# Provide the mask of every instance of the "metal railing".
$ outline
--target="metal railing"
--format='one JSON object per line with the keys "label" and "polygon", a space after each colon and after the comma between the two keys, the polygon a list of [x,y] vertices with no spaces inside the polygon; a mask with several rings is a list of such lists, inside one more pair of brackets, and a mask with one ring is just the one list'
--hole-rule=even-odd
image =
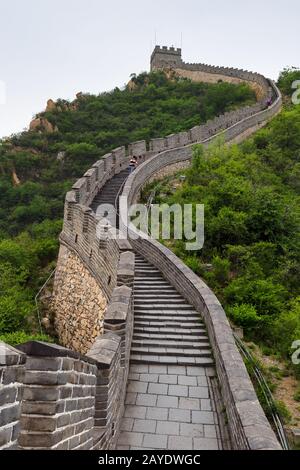
{"label": "metal railing", "polygon": [[39,290],[34,299],[36,307],[35,310],[37,312],[37,316],[39,325],[40,333],[43,334],[40,311],[39,309],[38,300],[45,287],[46,287],[48,283],[51,279],[56,271],[56,268],[55,268],[48,277],[47,279]]}
{"label": "metal railing", "polygon": [[284,428],[282,421],[278,413],[276,404],[273,396],[270,389],[260,368],[257,362],[249,350],[239,337],[234,333],[234,337],[238,348],[241,354],[246,360],[249,365],[257,383],[263,395],[265,402],[269,415],[272,420],[274,429],[277,435],[277,437],[284,451],[285,450],[290,450],[289,444]]}

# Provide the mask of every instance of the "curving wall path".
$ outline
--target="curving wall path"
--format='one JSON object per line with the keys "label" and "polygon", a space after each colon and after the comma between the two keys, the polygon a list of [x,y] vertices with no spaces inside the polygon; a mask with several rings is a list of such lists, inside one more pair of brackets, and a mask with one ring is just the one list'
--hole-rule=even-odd
{"label": "curving wall path", "polygon": [[[224,80],[234,82],[247,81],[257,93],[257,104],[225,114],[205,124],[183,132],[158,139],[136,142],[108,153],[80,178],[66,196],[63,230],[60,237],[61,244],[53,293],[53,309],[60,341],[65,347],[33,343],[20,347],[21,352],[8,348],[4,358],[0,358],[0,375],[5,379],[5,394],[0,395],[1,426],[0,431],[2,448],[100,449],[115,448],[118,441],[124,407],[133,330],[132,303],[132,290],[135,275],[135,253],[138,263],[147,263],[159,272],[165,280],[203,319],[211,346],[219,388],[219,400],[225,409],[231,447],[235,449],[278,449],[280,446],[261,408],[241,357],[236,347],[231,329],[222,306],[209,287],[171,252],[159,243],[144,236],[129,240],[114,240],[106,226],[99,226],[99,218],[94,211],[96,198],[101,201],[101,190],[126,169],[131,155],[138,157],[140,165],[126,181],[122,193],[130,204],[138,199],[141,189],[149,181],[188,164],[192,156],[192,148],[195,143],[207,144],[221,135],[227,143],[241,141],[263,126],[281,110],[282,97],[274,83],[260,75],[245,71],[208,66],[201,64],[185,64],[181,59],[181,51],[156,46],[151,58],[151,69],[171,69],[182,75],[205,81]],[[85,308],[92,299],[93,308]],[[266,101],[271,98],[272,104],[266,107]],[[18,391],[24,383],[24,394]]]}
{"label": "curving wall path", "polygon": [[[152,56],[151,69],[163,69],[174,68],[177,74],[191,77],[190,71],[198,79],[215,82],[221,79],[235,83],[246,81],[255,89],[258,99],[257,104],[224,114],[207,123],[184,132],[157,139],[152,139],[148,144],[144,141],[136,142],[125,148],[117,149],[103,158],[76,183],[66,199],[65,223],[61,237],[61,243],[76,253],[98,282],[107,297],[108,302],[113,289],[116,285],[116,261],[123,247],[133,250],[158,269],[166,280],[201,314],[207,329],[214,357],[218,379],[221,389],[221,395],[226,411],[232,448],[243,449],[278,448],[278,443],[260,406],[241,357],[237,350],[230,326],[222,307],[212,291],[186,266],[171,252],[156,241],[142,237],[130,240],[130,247],[123,241],[108,240],[102,252],[98,249],[104,241],[99,241],[96,231],[97,216],[88,208],[97,194],[101,196],[101,188],[116,174],[123,170],[127,165],[128,159],[133,155],[139,158],[140,164],[136,171],[126,180],[122,195],[126,197],[129,205],[137,200],[144,185],[152,179],[164,175],[190,163],[194,143],[201,143],[207,145],[221,136],[228,143],[241,141],[263,126],[280,111],[282,102],[281,95],[275,84],[261,75],[241,70],[207,66],[200,64],[184,64],[181,59],[181,51],[157,47]],[[168,55],[175,52],[175,64]],[[271,99],[272,104],[267,107],[266,102]]]}

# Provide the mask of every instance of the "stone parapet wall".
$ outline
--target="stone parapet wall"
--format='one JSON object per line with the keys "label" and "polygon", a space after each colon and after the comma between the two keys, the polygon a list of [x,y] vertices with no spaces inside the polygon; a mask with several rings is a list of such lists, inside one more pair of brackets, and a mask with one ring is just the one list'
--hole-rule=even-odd
{"label": "stone parapet wall", "polygon": [[20,429],[20,421],[21,407],[23,392],[23,384],[25,372],[25,367],[26,355],[0,341],[0,450],[16,450]]}
{"label": "stone parapet wall", "polygon": [[15,349],[1,342],[0,349],[0,449],[45,450],[94,450],[115,449],[120,429],[120,421],[123,416],[127,381],[129,369],[129,356],[133,327],[131,287],[121,286],[115,289],[108,314],[108,322],[115,327],[116,333],[111,331],[97,337],[86,356],[58,345],[34,341],[20,345]]}
{"label": "stone parapet wall", "polygon": [[91,449],[93,444],[93,438],[92,434],[94,419],[96,372],[96,362],[83,357],[76,353],[60,346],[38,342],[31,342],[17,347],[27,354],[26,369],[23,388],[22,412],[20,421],[21,429],[18,442],[21,449],[37,449],[66,450],[79,449],[84,450]]}
{"label": "stone parapet wall", "polygon": [[208,333],[214,356],[221,395],[225,410],[232,448],[238,450],[273,450],[281,448],[273,431],[261,407],[241,356],[237,349],[232,331],[223,308],[214,294],[202,280],[197,276],[178,258],[168,249],[155,240],[139,237],[134,237],[131,242],[136,252],[141,255],[160,270],[163,275],[196,309],[203,317]]}

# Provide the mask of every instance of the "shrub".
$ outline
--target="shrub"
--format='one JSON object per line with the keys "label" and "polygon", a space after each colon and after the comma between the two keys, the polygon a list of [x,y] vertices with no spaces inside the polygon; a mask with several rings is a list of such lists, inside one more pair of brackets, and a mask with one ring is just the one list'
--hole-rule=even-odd
{"label": "shrub", "polygon": [[254,306],[247,304],[241,304],[239,305],[235,305],[227,309],[229,316],[237,326],[241,326],[247,330],[252,330],[250,329],[257,328],[261,323],[262,318],[258,315]]}
{"label": "shrub", "polygon": [[14,346],[31,341],[42,341],[50,343],[54,342],[53,338],[52,338],[45,334],[30,334],[20,330],[21,331],[16,331],[12,333],[2,334],[0,334],[0,341],[4,341],[3,342],[8,344]]}

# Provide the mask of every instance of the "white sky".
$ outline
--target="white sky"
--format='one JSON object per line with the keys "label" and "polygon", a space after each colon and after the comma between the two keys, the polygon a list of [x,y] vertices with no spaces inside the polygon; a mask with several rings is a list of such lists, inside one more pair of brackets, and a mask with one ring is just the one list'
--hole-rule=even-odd
{"label": "white sky", "polygon": [[0,137],[19,131],[27,127],[33,115],[44,109],[48,98],[74,99],[76,92],[81,91],[95,93],[112,89],[116,86],[122,86],[128,81],[130,73],[148,70],[150,55],[156,38],[157,44],[181,46],[181,32],[183,40],[183,59],[187,62],[202,62],[218,65],[234,66],[260,72],[272,78],[277,78],[279,71],[286,65],[300,66],[299,53],[300,0],[253,0],[249,2],[238,0],[104,0],[0,0]]}

